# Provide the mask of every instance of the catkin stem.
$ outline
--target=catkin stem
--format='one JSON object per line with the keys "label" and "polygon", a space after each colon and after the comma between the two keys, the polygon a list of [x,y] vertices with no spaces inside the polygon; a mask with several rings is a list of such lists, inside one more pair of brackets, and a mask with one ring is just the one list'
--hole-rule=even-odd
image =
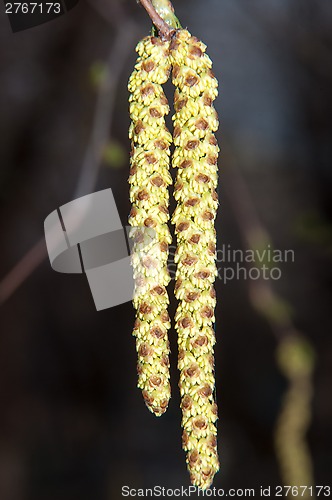
{"label": "catkin stem", "polygon": [[158,30],[161,37],[162,38],[169,41],[174,33],[176,28],[180,26],[179,22],[174,14],[174,10],[170,1],[168,0],[140,0],[141,5],[145,8],[153,23]]}
{"label": "catkin stem", "polygon": [[152,4],[155,8],[157,12],[164,21],[170,26],[175,29],[182,28],[178,19],[175,15],[173,6],[170,0],[151,0]]}

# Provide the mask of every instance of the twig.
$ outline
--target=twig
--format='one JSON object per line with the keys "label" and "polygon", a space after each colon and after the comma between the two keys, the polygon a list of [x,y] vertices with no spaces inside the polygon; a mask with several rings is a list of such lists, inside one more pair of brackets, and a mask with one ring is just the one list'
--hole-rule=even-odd
{"label": "twig", "polygon": [[156,9],[152,4],[150,0],[140,0],[141,5],[144,7],[156,28],[157,28],[159,33],[162,38],[166,40],[170,40],[175,31],[175,29],[170,26],[158,13]]}

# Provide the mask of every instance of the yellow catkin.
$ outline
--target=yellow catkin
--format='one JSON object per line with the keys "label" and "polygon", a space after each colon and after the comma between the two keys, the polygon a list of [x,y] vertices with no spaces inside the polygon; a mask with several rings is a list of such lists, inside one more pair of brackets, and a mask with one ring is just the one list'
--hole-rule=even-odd
{"label": "yellow catkin", "polygon": [[217,95],[217,81],[211,70],[212,62],[205,52],[206,46],[186,30],[178,30],[171,43],[172,79],[176,89],[174,99],[174,142],[175,148],[172,164],[178,169],[174,195],[177,203],[172,219],[177,237],[177,248],[175,259],[177,264],[175,294],[178,300],[178,305],[175,319],[178,338],[180,379],[179,383],[182,401],[183,448],[187,453],[187,461],[192,483],[203,490],[212,484],[213,478],[219,467],[216,434],[217,407],[214,398],[215,383],[213,347],[215,343],[215,336],[213,327],[216,297],[213,285],[217,272],[215,260],[216,246],[216,235],[214,224],[218,202],[216,191],[217,179],[217,161],[219,149],[214,134],[218,127],[218,118],[212,103]]}
{"label": "yellow catkin", "polygon": [[169,369],[169,345],[167,331],[171,327],[167,309],[169,302],[166,287],[170,279],[167,269],[168,247],[172,240],[167,223],[169,219],[168,208],[169,195],[168,188],[172,181],[169,171],[169,162],[171,135],[165,125],[165,115],[169,113],[169,106],[161,85],[168,81],[170,70],[169,42],[163,42],[159,38],[149,36],[140,41],[136,49],[139,55],[128,85],[129,93],[131,123],[129,133],[132,143],[131,166],[129,181],[132,207],[128,221],[133,228],[131,234],[134,240],[132,259],[135,287],[133,303],[136,310],[136,319],[133,334],[136,338],[136,346],[138,354],[138,385],[142,390],[144,399],[149,409],[158,416],[166,411],[170,396]]}

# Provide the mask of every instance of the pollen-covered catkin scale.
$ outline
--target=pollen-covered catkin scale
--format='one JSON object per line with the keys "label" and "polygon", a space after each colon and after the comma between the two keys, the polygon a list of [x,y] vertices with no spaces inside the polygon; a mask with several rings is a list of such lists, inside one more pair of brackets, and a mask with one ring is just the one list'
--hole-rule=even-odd
{"label": "pollen-covered catkin scale", "polygon": [[172,79],[176,88],[174,100],[174,144],[173,167],[177,167],[177,178],[174,195],[178,205],[172,217],[177,237],[177,249],[175,259],[177,264],[175,294],[178,300],[178,306],[175,319],[178,334],[180,382],[179,383],[182,401],[183,446],[187,454],[187,461],[192,483],[204,490],[210,486],[219,468],[216,433],[217,408],[214,398],[215,385],[213,348],[215,341],[213,325],[216,300],[213,284],[217,273],[215,260],[216,236],[214,225],[218,201],[215,189],[217,185],[217,161],[219,149],[214,134],[218,127],[218,116],[212,104],[217,95],[217,81],[211,70],[212,63],[205,52],[206,46],[186,30],[178,30],[171,43],[171,56],[173,68]]}
{"label": "pollen-covered catkin scale", "polygon": [[164,117],[169,111],[169,106],[161,85],[167,81],[170,73],[169,43],[150,36],[140,41],[136,49],[139,55],[135,67],[128,84],[131,122],[129,136],[132,141],[131,165],[129,181],[132,207],[128,221],[133,228],[131,234],[134,240],[132,259],[135,287],[133,303],[136,310],[136,319],[133,334],[136,338],[136,346],[138,354],[138,385],[142,390],[145,401],[149,409],[158,416],[166,411],[170,396],[169,369],[169,345],[167,333],[170,323],[167,309],[169,301],[166,289],[170,279],[167,269],[168,246],[172,241],[167,223],[169,219],[168,210],[168,186],[171,182],[169,167],[170,144],[173,138],[166,127]]}

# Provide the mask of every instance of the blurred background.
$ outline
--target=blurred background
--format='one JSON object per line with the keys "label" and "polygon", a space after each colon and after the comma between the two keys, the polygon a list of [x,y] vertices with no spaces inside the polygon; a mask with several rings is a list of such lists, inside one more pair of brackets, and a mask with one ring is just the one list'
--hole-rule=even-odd
{"label": "blurred background", "polygon": [[[124,225],[130,209],[127,181],[129,166],[127,82],[136,57],[134,49],[138,40],[149,33],[151,23],[144,10],[133,0],[82,0],[70,12],[46,24],[13,34],[4,9],[0,7],[0,136],[1,260],[0,289],[1,311],[0,349],[0,500],[104,500],[121,498],[121,487],[145,488],[159,485],[169,488],[190,485],[181,440],[175,331],[171,331],[172,399],[167,413],[157,420],[145,407],[140,391],[136,387],[136,352],[132,329],[135,313],[130,303],[96,313],[85,275],[58,274],[50,268],[43,236],[43,220],[55,208],[84,194],[111,187]],[[332,2],[323,0],[173,0],[177,14],[183,25],[206,43],[221,90],[215,105],[220,117],[220,208],[217,222],[218,248],[243,249],[270,248],[294,251],[294,260],[278,264],[282,273],[279,280],[217,280],[216,365],[221,469],[213,485],[220,488],[255,488],[294,483],[297,479],[307,486],[332,484],[331,318],[332,292]]]}

